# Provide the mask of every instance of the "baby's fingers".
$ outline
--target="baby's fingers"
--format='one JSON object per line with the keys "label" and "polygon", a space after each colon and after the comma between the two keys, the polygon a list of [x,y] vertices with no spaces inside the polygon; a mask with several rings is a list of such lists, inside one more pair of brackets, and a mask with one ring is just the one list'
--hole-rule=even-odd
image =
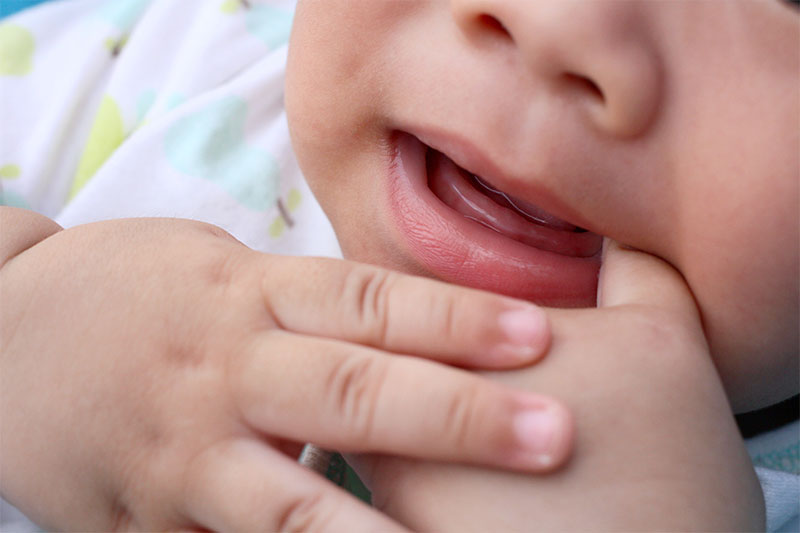
{"label": "baby's fingers", "polygon": [[452,364],[485,368],[505,368],[530,364],[544,355],[549,345],[550,332],[546,314],[534,305],[489,293],[451,285],[424,278],[405,275],[368,265],[327,259],[285,258],[277,265],[271,260],[263,272],[264,299],[268,309],[286,330],[304,334],[339,339],[388,351],[425,357]]}
{"label": "baby's fingers", "polygon": [[435,460],[473,463],[520,470],[539,471],[551,469],[564,461],[572,445],[572,421],[566,409],[550,398],[513,391],[473,374],[417,358],[385,354],[373,349],[343,342],[272,331],[261,335],[246,353],[231,359],[230,386],[235,401],[246,422],[260,431],[300,442],[310,441],[323,447],[348,452],[377,452]]}
{"label": "baby's fingers", "polygon": [[600,273],[598,296],[598,307],[607,307],[623,305],[644,305],[678,313],[682,316],[698,318],[696,305],[686,282],[680,273],[671,265],[662,259],[641,251],[622,246],[616,242],[607,239],[604,245],[602,267]]}
{"label": "baby's fingers", "polygon": [[259,442],[243,439],[219,443],[196,458],[187,472],[184,511],[188,518],[206,528],[215,531],[297,531],[342,532],[407,531],[388,518],[337,488],[326,480]]}

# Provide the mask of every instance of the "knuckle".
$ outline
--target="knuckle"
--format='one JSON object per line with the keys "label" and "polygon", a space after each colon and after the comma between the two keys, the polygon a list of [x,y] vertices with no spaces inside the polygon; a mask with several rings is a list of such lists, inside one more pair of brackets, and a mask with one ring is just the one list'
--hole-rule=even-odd
{"label": "knuckle", "polygon": [[206,346],[211,333],[206,329],[197,328],[197,333],[187,325],[178,324],[178,319],[170,318],[166,321],[168,325],[163,334],[164,360],[173,368],[193,369],[202,368],[209,358]]}
{"label": "knuckle", "polygon": [[368,440],[372,433],[375,419],[375,413],[379,396],[387,374],[387,362],[376,357],[362,356],[345,357],[333,367],[327,383],[327,389],[330,395],[330,403],[336,411],[339,420],[343,421],[350,435],[358,439]]}
{"label": "knuckle", "polygon": [[462,310],[470,305],[465,299],[461,288],[454,289],[432,280],[424,280],[426,286],[424,291],[415,292],[414,297],[419,302],[415,307],[420,315],[418,321],[424,325],[441,339],[456,340],[461,340],[470,332],[465,331],[464,315]]}
{"label": "knuckle", "polygon": [[424,324],[437,334],[440,338],[449,339],[462,339],[465,333],[463,314],[461,310],[469,307],[470,302],[465,298],[466,294],[461,287],[456,288],[444,285],[440,282],[432,280],[422,280],[423,284],[415,287],[414,298],[417,303],[415,307],[418,311]]}
{"label": "knuckle", "polygon": [[109,528],[110,531],[115,532],[132,531],[136,529],[136,524],[133,516],[127,508],[119,499],[115,499],[112,503],[110,517],[111,515],[111,524]]}
{"label": "knuckle", "polygon": [[225,292],[233,286],[235,281],[240,278],[240,274],[243,267],[243,263],[241,254],[235,253],[230,253],[230,250],[220,250],[220,253],[214,254],[207,264],[204,270],[205,280],[213,287],[219,287]]}
{"label": "knuckle", "polygon": [[471,383],[454,391],[446,405],[445,418],[443,427],[445,436],[456,449],[466,449],[470,445],[473,429],[479,422],[479,405],[480,387],[478,383]]}
{"label": "knuckle", "polygon": [[459,306],[457,300],[454,298],[446,298],[441,304],[441,322],[443,330],[443,333],[447,339],[455,339],[464,334],[462,322],[458,312]]}
{"label": "knuckle", "polygon": [[290,498],[287,502],[277,521],[277,531],[286,532],[300,532],[317,531],[324,529],[330,518],[331,512],[326,505],[326,499],[321,492],[315,491]]}
{"label": "knuckle", "polygon": [[218,226],[208,223],[200,221],[190,221],[191,224],[201,231],[214,237],[238,243],[240,242],[227,231]]}
{"label": "knuckle", "polygon": [[384,345],[389,335],[389,310],[390,296],[398,278],[396,274],[387,270],[368,267],[357,267],[350,270],[346,277],[345,284],[346,301],[352,302],[354,313],[362,330],[360,336],[365,343],[372,345]]}

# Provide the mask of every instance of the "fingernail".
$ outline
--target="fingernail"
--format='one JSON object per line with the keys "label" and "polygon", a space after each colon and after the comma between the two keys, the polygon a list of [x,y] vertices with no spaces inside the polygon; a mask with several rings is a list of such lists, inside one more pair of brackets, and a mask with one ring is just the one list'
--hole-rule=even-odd
{"label": "fingernail", "polygon": [[558,438],[564,428],[564,420],[553,409],[542,407],[527,410],[517,414],[513,421],[513,429],[518,441],[526,451],[528,456],[539,466],[546,467],[552,464],[554,460],[555,446],[558,442]]}
{"label": "fingernail", "polygon": [[498,318],[498,324],[505,337],[505,341],[496,348],[499,355],[507,356],[522,360],[528,360],[536,357],[544,352],[549,341],[549,328],[545,312],[539,308],[531,305],[526,307],[512,310],[501,313]]}

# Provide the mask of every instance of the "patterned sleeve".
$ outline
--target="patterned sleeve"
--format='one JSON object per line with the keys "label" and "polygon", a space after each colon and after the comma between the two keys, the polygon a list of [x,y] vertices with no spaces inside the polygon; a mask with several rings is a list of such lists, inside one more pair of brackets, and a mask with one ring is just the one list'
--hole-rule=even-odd
{"label": "patterned sleeve", "polygon": [[66,226],[121,217],[156,216],[190,218],[221,226],[250,247],[266,252],[340,256],[332,229],[306,186],[291,149],[283,101],[286,50],[295,6],[291,0],[63,0],[42,5],[5,20],[0,28],[0,82],[2,122],[0,129],[0,173],[3,177],[1,203],[32,208]]}
{"label": "patterned sleeve", "polygon": [[[0,25],[0,160],[0,203],[30,208],[52,217],[63,207],[81,174],[85,174],[98,159],[97,150],[84,156],[84,146],[116,57],[148,4],[148,0],[73,0],[48,3],[3,20]],[[110,135],[104,143],[111,144],[116,140]]]}

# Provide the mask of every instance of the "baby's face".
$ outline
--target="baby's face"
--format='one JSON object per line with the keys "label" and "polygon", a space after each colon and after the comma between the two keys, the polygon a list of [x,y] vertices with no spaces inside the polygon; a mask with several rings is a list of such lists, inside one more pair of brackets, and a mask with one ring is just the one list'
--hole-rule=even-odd
{"label": "baby's face", "polygon": [[796,393],[798,366],[798,280],[800,145],[800,12],[778,0],[681,1],[457,0],[309,0],[298,5],[290,50],[286,100],[294,146],[302,169],[335,227],[346,257],[558,306],[594,305],[601,235],[664,258],[684,275],[698,302],[713,354],[736,409],[752,408]]}

